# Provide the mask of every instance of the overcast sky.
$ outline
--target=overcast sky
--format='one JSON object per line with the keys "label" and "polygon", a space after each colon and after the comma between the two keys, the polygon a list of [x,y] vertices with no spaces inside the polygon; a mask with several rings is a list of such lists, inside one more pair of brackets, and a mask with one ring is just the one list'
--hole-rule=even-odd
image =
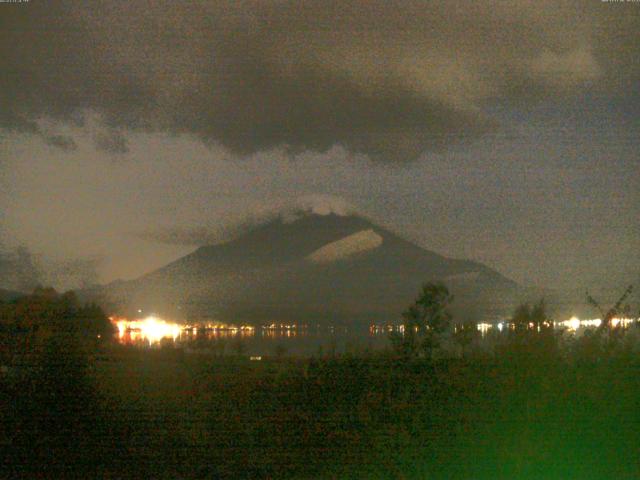
{"label": "overcast sky", "polygon": [[592,0],[516,2],[262,1],[204,2],[32,2],[0,5],[0,258],[22,244],[46,264],[68,273],[76,267],[88,275],[95,267],[99,281],[133,278],[191,251],[195,246],[223,238],[228,226],[295,202],[324,202],[349,206],[439,254],[482,261],[521,283],[560,288],[617,286],[640,280],[640,3]]}

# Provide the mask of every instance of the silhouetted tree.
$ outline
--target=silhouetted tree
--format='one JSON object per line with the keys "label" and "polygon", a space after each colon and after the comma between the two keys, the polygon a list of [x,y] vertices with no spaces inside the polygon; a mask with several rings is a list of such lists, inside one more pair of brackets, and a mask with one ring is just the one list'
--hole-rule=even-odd
{"label": "silhouetted tree", "polygon": [[511,322],[515,325],[515,330],[509,333],[504,353],[508,355],[514,355],[513,359],[522,360],[526,363],[548,361],[557,358],[559,354],[558,338],[553,329],[553,325],[546,311],[546,305],[543,299],[535,304],[524,303],[517,306],[512,316]]}
{"label": "silhouetted tree", "polygon": [[587,292],[586,293],[588,303],[600,312],[602,321],[599,327],[599,331],[610,327],[611,320],[620,314],[624,314],[630,311],[629,306],[624,303],[631,294],[633,290],[633,285],[629,285],[622,294],[613,306],[607,310],[604,309],[598,301]]}
{"label": "silhouetted tree", "polygon": [[70,292],[60,295],[52,288],[36,288],[33,293],[3,305],[0,309],[0,336],[2,334],[3,358],[19,357],[28,358],[39,355],[50,338],[55,335],[66,335],[69,339],[82,345],[85,350],[93,349],[99,343],[109,340],[115,332],[114,327],[100,308],[94,305],[82,306],[74,294]]}
{"label": "silhouetted tree", "polygon": [[524,303],[517,306],[514,312],[511,320],[514,325],[517,332],[522,332],[531,329],[539,331],[546,326],[549,325],[548,318],[546,311],[546,305],[543,298],[540,301],[532,306],[528,303]]}
{"label": "silhouetted tree", "polygon": [[100,455],[89,443],[99,437],[92,434],[105,425],[99,419],[100,405],[90,370],[90,353],[103,334],[107,340],[112,327],[103,312],[96,306],[81,306],[73,293],[60,295],[52,289],[37,288],[32,294],[3,305],[0,311],[0,322],[3,334],[9,333],[12,354],[8,359],[9,366],[18,372],[11,384],[11,401],[15,408],[10,420],[12,426],[10,442],[14,449],[13,454],[19,456],[15,464],[25,471],[12,472],[28,478],[39,477],[44,470],[52,478],[62,478],[64,474],[54,468],[91,468],[93,454]]}
{"label": "silhouetted tree", "polygon": [[468,353],[469,347],[473,342],[479,335],[479,333],[476,322],[469,321],[457,326],[454,335],[456,342],[460,345],[462,352],[462,358]]}
{"label": "silhouetted tree", "polygon": [[403,321],[404,330],[403,334],[392,337],[392,341],[397,352],[406,357],[412,357],[424,355],[429,359],[438,345],[440,335],[448,329],[451,318],[448,308],[453,299],[446,286],[439,283],[427,283],[422,288],[420,295],[416,300],[403,314]]}
{"label": "silhouetted tree", "polygon": [[517,306],[512,316],[511,322],[514,324],[516,332],[526,331],[529,327],[531,316],[531,307],[529,303],[524,303]]}

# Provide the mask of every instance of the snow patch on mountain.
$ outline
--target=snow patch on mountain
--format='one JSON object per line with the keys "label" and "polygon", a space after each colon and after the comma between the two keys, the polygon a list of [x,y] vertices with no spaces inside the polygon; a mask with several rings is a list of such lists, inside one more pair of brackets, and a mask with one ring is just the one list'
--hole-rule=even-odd
{"label": "snow patch on mountain", "polygon": [[383,238],[372,229],[368,229],[355,233],[336,241],[330,243],[316,250],[307,256],[308,260],[314,263],[321,264],[329,263],[345,259],[378,248],[383,242]]}

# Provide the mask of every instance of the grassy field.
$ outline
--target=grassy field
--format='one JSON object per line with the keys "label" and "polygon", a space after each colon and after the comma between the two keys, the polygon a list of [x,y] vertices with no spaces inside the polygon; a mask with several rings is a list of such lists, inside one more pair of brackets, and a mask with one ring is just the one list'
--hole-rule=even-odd
{"label": "grassy field", "polygon": [[100,393],[118,407],[118,421],[128,426],[129,441],[138,448],[131,459],[140,471],[161,472],[168,478],[634,478],[640,474],[640,359],[629,355],[613,355],[594,361],[577,361],[571,358],[526,358],[519,356],[457,360],[403,362],[384,356],[250,362],[243,359],[185,355],[177,351],[128,351],[96,364],[95,375]]}
{"label": "grassy field", "polygon": [[435,478],[486,479],[599,479],[640,477],[640,355],[626,348],[592,351],[587,343],[570,351],[519,343],[504,345],[492,355],[480,354],[434,361],[397,359],[388,352],[305,359],[276,358],[255,362],[243,357],[187,354],[181,349],[167,348],[146,350],[112,346],[87,359],[69,354],[50,356],[40,369],[1,377],[2,477],[12,478],[312,478],[413,479]]}

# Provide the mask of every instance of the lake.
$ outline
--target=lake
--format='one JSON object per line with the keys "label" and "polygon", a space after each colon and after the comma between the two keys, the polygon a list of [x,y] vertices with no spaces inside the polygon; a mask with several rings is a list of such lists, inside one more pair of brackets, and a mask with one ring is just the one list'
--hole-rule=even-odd
{"label": "lake", "polygon": [[[155,348],[163,345],[184,347],[187,352],[195,354],[223,354],[234,353],[253,357],[290,355],[299,356],[352,353],[383,349],[390,346],[389,335],[393,332],[402,333],[402,327],[397,325],[372,325],[367,328],[356,328],[336,326],[274,324],[258,327],[247,325],[230,325],[219,323],[204,323],[185,324],[168,321],[155,316],[150,316],[143,319],[130,320],[122,318],[110,317],[117,329],[117,339],[121,344],[138,346],[142,348]],[[574,335],[581,335],[585,330],[597,328],[601,323],[601,319],[580,319],[573,317],[568,320],[553,322],[554,329]],[[490,323],[486,322],[476,324],[478,333],[476,341],[493,338],[514,328],[514,325],[504,321]],[[612,321],[612,326],[626,328],[638,320],[629,318],[617,318]],[[454,325],[454,332],[459,327]]]}

